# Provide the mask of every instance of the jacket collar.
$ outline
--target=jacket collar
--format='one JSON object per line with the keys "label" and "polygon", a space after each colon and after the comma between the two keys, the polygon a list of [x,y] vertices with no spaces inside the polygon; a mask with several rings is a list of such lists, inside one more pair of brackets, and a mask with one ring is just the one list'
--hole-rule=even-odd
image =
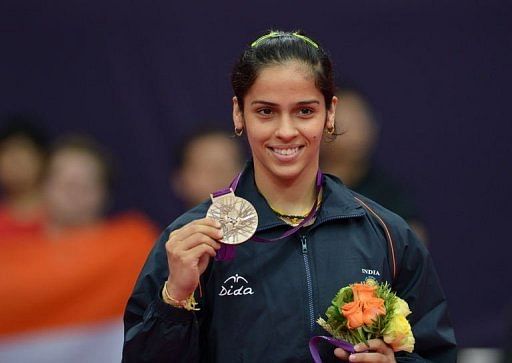
{"label": "jacket collar", "polygon": [[[337,178],[328,174],[324,174],[322,203],[313,227],[326,221],[338,219],[353,218],[365,215],[365,210],[354,198],[352,192]],[[243,170],[235,192],[236,195],[246,199],[252,203],[258,212],[258,226],[257,231],[260,231],[278,226],[287,226],[284,222],[276,216],[261,193],[259,191],[255,183],[253,161],[248,161]]]}

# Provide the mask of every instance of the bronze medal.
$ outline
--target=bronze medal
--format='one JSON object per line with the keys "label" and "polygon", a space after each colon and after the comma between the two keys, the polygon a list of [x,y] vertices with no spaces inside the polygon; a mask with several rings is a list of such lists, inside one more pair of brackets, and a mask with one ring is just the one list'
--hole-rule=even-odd
{"label": "bronze medal", "polygon": [[241,244],[251,238],[254,234],[258,225],[258,215],[253,205],[248,201],[235,195],[231,189],[229,193],[218,196],[211,195],[212,203],[207,212],[206,216],[216,220],[221,224],[223,232],[223,237],[220,242],[231,245]]}

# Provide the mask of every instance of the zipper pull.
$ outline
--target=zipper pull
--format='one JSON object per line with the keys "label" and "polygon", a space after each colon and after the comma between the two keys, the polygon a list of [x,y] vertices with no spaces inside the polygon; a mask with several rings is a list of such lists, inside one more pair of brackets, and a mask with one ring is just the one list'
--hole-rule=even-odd
{"label": "zipper pull", "polygon": [[307,254],[308,250],[307,249],[307,244],[305,236],[301,235],[300,238],[302,246],[302,250],[303,254]]}

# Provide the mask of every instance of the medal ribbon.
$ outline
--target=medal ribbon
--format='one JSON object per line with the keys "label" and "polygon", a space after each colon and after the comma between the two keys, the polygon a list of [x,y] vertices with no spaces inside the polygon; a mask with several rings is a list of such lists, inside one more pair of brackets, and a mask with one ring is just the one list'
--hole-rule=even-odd
{"label": "medal ribbon", "polygon": [[[300,228],[314,219],[318,210],[319,201],[318,197],[323,181],[324,177],[322,172],[319,169],[316,176],[316,201],[309,213],[298,225],[290,229],[277,238],[267,239],[255,236],[251,237],[250,239],[257,242],[261,242],[265,243],[277,241],[290,236],[297,232]],[[215,260],[222,261],[231,260],[235,255],[235,245],[222,244],[215,257]],[[214,198],[221,196],[236,190],[242,173],[239,173],[230,184],[229,187],[218,191],[212,194]]]}
{"label": "medal ribbon", "polygon": [[354,346],[346,341],[326,336],[315,336],[310,339],[309,344],[309,348],[312,356],[315,363],[323,363],[319,354],[317,344],[322,340],[324,340],[336,347],[341,348],[351,354],[355,353]]}

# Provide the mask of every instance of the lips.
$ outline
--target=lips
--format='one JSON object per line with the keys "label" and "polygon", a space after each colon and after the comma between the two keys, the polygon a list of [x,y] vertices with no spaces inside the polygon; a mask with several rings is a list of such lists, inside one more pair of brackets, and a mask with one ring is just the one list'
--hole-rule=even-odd
{"label": "lips", "polygon": [[302,146],[289,146],[285,147],[269,147],[269,149],[279,160],[286,161],[290,160],[296,157],[299,153],[302,148]]}
{"label": "lips", "polygon": [[293,147],[295,148],[290,148],[282,149],[274,148],[272,149],[274,153],[276,153],[280,155],[286,155],[286,156],[294,154],[298,152],[299,148],[300,147]]}

